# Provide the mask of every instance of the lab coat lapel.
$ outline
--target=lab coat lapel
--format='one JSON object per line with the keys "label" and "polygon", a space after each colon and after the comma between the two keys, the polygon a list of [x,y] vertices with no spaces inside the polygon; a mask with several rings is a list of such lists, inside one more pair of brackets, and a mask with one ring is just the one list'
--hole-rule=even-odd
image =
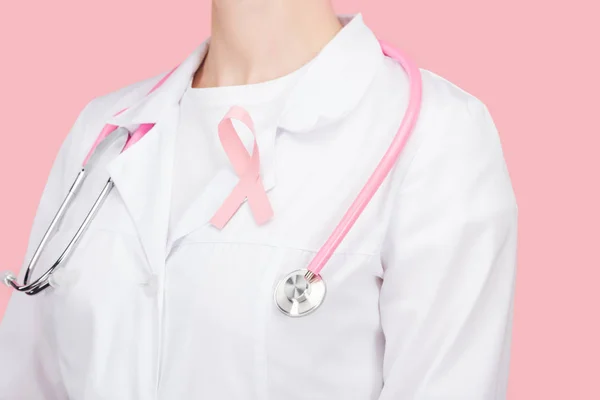
{"label": "lab coat lapel", "polygon": [[175,133],[177,125],[178,109],[177,105],[170,105],[162,113],[161,118],[149,132],[138,142],[119,156],[108,165],[108,170],[114,182],[115,186],[133,221],[150,267],[155,272],[159,272],[165,260],[170,206]]}
{"label": "lab coat lapel", "polygon": [[175,139],[179,113],[179,101],[192,77],[206,54],[208,40],[196,48],[193,53],[176,68],[162,77],[158,86],[152,89],[150,93],[123,111],[110,118],[106,123],[126,127],[132,132],[142,123],[150,123],[155,125],[142,139],[125,151],[109,164],[107,168],[118,192],[134,223],[150,269],[155,273],[160,273],[166,259],[166,251],[169,222]]}

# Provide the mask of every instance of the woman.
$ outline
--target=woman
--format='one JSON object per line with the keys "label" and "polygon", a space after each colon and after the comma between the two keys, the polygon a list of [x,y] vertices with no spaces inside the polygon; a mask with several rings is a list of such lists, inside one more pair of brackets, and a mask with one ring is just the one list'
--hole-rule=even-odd
{"label": "woman", "polygon": [[[409,100],[409,79],[398,63],[383,54],[380,44],[360,15],[338,18],[327,0],[214,0],[212,36],[173,71],[95,99],[85,107],[59,153],[40,204],[30,240],[29,259],[101,129],[106,123],[132,131],[150,125],[148,134],[122,154],[109,154],[98,162],[41,259],[40,275],[57,257],[109,176],[116,186],[68,260],[52,280],[50,288],[33,297],[17,292],[12,298],[0,331],[0,399],[148,400],[153,399],[294,399],[298,400],[495,399],[504,398],[507,379],[516,252],[517,207],[497,133],[487,108],[477,99],[430,72],[422,70],[423,98],[418,123],[394,168],[323,271],[328,296],[318,310],[302,318],[289,318],[273,304],[273,289],[281,277],[308,264],[371,174],[398,129]],[[237,168],[222,135],[232,111],[255,130],[236,122],[234,127],[251,154],[260,154],[259,194],[228,211],[222,208],[239,181]]]}

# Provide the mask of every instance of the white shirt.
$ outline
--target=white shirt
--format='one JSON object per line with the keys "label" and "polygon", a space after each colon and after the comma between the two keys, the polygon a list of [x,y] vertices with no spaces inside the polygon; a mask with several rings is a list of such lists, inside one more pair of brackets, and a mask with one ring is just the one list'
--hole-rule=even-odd
{"label": "white shirt", "polygon": [[[141,141],[94,171],[80,192],[80,204],[91,204],[109,175],[116,186],[64,267],[64,282],[32,298],[17,292],[11,299],[0,329],[0,400],[161,400],[184,399],[239,400],[297,400],[498,399],[506,397],[516,255],[517,207],[496,129],[484,103],[429,71],[422,70],[423,100],[418,123],[394,168],[322,272],[329,291],[323,305],[312,315],[294,320],[282,314],[273,303],[273,289],[281,277],[308,264],[365,183],[395,135],[406,108],[409,90],[407,76],[395,61],[383,55],[376,37],[359,16],[343,19],[345,28],[324,48],[288,94],[278,120],[277,135],[260,141],[261,175],[275,215],[266,225],[257,225],[246,202],[221,231],[207,221],[232,190],[237,178],[228,165],[219,168],[193,201],[173,236],[169,236],[171,193],[181,99],[207,50],[204,43],[172,73],[161,88],[144,97],[163,75],[93,100],[83,111],[63,145],[52,170],[35,219],[26,260],[33,251],[102,127],[109,123],[133,130],[139,123],[157,124]],[[64,219],[41,264],[48,266],[79,224],[86,207],[77,207]],[[110,118],[126,106],[128,111]]]}
{"label": "white shirt", "polygon": [[[241,106],[249,113],[254,123],[257,140],[261,142],[271,140],[276,134],[279,119],[286,98],[293,86],[311,64],[307,64],[284,76],[264,82],[254,84],[204,88],[192,88],[190,84],[181,98],[179,125],[175,148],[170,224],[170,231],[174,232],[178,224],[192,204],[218,170],[227,166],[229,162],[218,137],[218,124],[233,105]],[[252,152],[253,137],[243,124],[233,121],[249,152]]]}

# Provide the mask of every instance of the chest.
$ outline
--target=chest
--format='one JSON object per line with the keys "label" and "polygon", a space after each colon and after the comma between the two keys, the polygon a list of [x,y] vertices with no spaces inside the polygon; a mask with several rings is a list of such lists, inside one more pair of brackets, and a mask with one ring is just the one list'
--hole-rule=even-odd
{"label": "chest", "polygon": [[[212,388],[222,395],[225,375],[239,383],[225,390],[245,387],[257,393],[257,398],[282,398],[295,375],[317,382],[325,377],[333,392],[353,395],[357,389],[369,394],[378,386],[382,340],[379,323],[378,294],[384,270],[377,255],[384,237],[396,190],[392,177],[403,171],[403,163],[382,185],[321,273],[327,284],[327,299],[318,311],[304,318],[292,319],[278,312],[273,294],[278,281],[290,272],[307,266],[350,206],[384,153],[394,131],[394,120],[380,126],[355,121],[336,129],[299,136],[277,132],[272,152],[273,163],[266,166],[266,174],[274,178],[267,191],[275,216],[265,225],[256,225],[248,202],[244,202],[226,226],[219,231],[208,220],[236,178],[226,168],[217,171],[209,183],[195,196],[185,217],[186,228],[176,239],[145,241],[140,238],[161,234],[162,225],[139,224],[129,202],[121,196],[122,181],[111,194],[65,265],[62,276],[46,295],[44,317],[62,361],[63,373],[78,383],[93,375],[98,382],[131,387],[155,387],[159,382],[170,397]],[[62,222],[60,231],[53,239],[42,263],[50,262],[70,238],[108,175],[98,172],[83,186],[80,199]],[[158,243],[165,251],[149,251],[148,243]],[[358,375],[364,377],[348,387],[347,377]],[[155,207],[169,209],[169,202],[157,202]],[[133,383],[122,379],[135,372]],[[348,353],[349,344],[361,343]],[[104,368],[107,362],[120,368]],[[149,191],[146,196],[160,195]]]}
{"label": "chest", "polygon": [[[260,140],[261,174],[274,215],[266,224],[256,224],[250,201],[244,201],[224,228],[218,229],[210,224],[210,218],[235,185],[237,178],[231,167],[221,164],[210,170],[208,183],[199,187],[193,185],[198,172],[179,169],[148,171],[145,175],[162,174],[154,187],[152,178],[139,173],[129,175],[143,177],[149,184],[144,186],[124,174],[90,225],[78,247],[64,266],[65,275],[78,276],[68,288],[62,288],[66,294],[86,297],[94,294],[87,286],[92,278],[99,294],[117,288],[120,280],[124,290],[130,285],[156,278],[164,289],[169,278],[184,286],[186,282],[210,285],[201,290],[186,290],[191,301],[215,290],[234,299],[247,297],[258,291],[268,297],[279,278],[296,269],[305,268],[330,235],[361,191],[386,150],[395,132],[399,118],[373,119],[374,110],[362,108],[371,118],[355,116],[335,125],[299,135],[275,130]],[[334,253],[334,257],[321,274],[328,280],[342,282],[353,277],[381,277],[383,272],[377,258],[387,227],[397,188],[396,182],[410,159],[407,153],[377,191]],[[108,177],[110,169],[100,168],[92,173],[82,188],[78,199],[62,222],[59,233],[50,245],[60,249],[76,229]],[[145,157],[143,151],[162,159],[147,165],[177,166],[177,148],[174,144],[180,121],[175,118],[170,125],[161,127],[135,149],[134,160],[148,162],[153,157]],[[179,188],[175,183],[189,182],[196,190],[187,192],[186,211],[177,211],[181,218],[178,225],[165,225],[173,206],[169,192]],[[215,148],[215,138],[206,138],[206,147]],[[120,169],[128,171],[136,166],[131,161]],[[224,286],[209,286],[215,282],[223,282]],[[89,307],[97,307],[96,302],[88,301]],[[158,215],[168,216],[159,220]]]}

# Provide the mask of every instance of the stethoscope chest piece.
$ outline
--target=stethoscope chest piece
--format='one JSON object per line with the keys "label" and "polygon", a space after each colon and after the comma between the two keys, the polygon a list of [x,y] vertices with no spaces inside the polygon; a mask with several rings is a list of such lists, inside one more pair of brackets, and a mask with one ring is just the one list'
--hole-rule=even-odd
{"label": "stethoscope chest piece", "polygon": [[326,293],[326,285],[322,278],[318,275],[314,275],[306,269],[300,269],[290,273],[280,280],[275,290],[275,302],[281,312],[290,317],[301,317],[309,314],[313,312],[323,303]]}

